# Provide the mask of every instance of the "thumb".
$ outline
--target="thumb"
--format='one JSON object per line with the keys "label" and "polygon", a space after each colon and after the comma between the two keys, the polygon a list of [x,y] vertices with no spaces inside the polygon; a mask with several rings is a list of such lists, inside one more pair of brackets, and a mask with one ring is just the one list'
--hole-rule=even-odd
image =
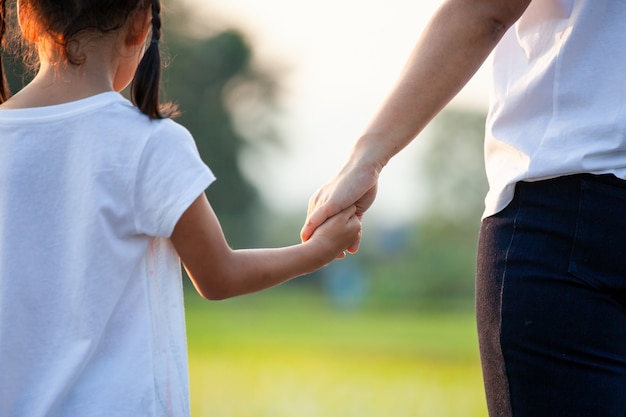
{"label": "thumb", "polygon": [[321,207],[316,209],[311,213],[308,214],[304,224],[301,230],[300,235],[302,242],[309,240],[314,231],[330,217],[336,213],[329,213]]}

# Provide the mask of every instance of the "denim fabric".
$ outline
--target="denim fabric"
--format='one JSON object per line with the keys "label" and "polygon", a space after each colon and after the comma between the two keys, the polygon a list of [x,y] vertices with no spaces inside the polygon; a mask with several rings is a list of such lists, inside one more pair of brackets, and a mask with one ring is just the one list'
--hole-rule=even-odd
{"label": "denim fabric", "polygon": [[517,185],[514,200],[501,212],[483,220],[480,234],[477,265],[476,304],[481,358],[490,417],[624,417],[626,413],[626,182],[611,175],[582,174],[535,182],[522,182]]}

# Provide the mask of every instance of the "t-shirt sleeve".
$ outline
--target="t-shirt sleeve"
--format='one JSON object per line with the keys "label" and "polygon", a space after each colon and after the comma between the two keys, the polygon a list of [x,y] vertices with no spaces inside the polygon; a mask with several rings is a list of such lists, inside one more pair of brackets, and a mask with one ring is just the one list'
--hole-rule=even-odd
{"label": "t-shirt sleeve", "polygon": [[157,126],[146,144],[139,162],[135,185],[134,202],[135,226],[138,233],[161,237],[169,237],[182,214],[215,179],[214,175],[206,164],[201,160],[195,143],[189,132],[181,126],[169,120],[155,122]]}

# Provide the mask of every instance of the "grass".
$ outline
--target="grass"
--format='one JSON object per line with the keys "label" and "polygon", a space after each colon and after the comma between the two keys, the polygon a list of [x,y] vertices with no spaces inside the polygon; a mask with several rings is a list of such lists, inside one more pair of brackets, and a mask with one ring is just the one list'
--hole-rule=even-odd
{"label": "grass", "polygon": [[332,417],[336,416],[381,417],[484,417],[486,414],[472,310],[422,313],[399,311],[343,311],[332,308],[321,297],[304,295],[301,291],[275,289],[265,293],[222,302],[204,302],[194,294],[187,294],[187,307],[192,417]]}

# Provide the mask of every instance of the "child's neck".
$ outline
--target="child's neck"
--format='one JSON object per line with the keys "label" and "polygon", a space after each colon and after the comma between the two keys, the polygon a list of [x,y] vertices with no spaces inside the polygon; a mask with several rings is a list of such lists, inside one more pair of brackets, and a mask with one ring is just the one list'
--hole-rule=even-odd
{"label": "child's neck", "polygon": [[40,50],[40,60],[41,64],[36,76],[31,82],[0,106],[3,109],[14,109],[49,106],[71,102],[109,91],[114,91],[113,84],[113,78],[115,71],[115,62],[110,59],[111,55],[106,53],[108,51],[91,51],[85,57],[84,62],[80,65],[66,63],[58,64],[59,60],[49,58],[49,56]]}
{"label": "child's neck", "polygon": [[107,91],[113,91],[112,85],[104,80],[93,80],[79,73],[69,74],[74,71],[63,71],[62,74],[54,74],[58,71],[52,69],[49,71],[40,71],[30,84],[29,84],[3,104],[1,108],[21,108],[40,107],[66,103],[89,97]]}

